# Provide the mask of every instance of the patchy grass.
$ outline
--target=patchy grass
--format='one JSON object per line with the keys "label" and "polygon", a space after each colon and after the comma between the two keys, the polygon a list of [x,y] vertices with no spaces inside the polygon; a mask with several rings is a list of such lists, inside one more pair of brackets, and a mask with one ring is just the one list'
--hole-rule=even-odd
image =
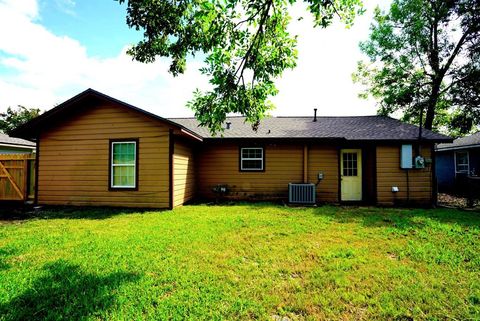
{"label": "patchy grass", "polygon": [[143,319],[240,320],[279,320],[285,317],[291,320],[414,320],[480,320],[480,213],[447,209],[423,210],[341,207],[289,208],[268,204],[243,204],[234,206],[187,206],[170,211],[135,213],[129,211],[93,209],[43,212],[41,218],[0,225],[0,320],[79,319],[139,320]]}

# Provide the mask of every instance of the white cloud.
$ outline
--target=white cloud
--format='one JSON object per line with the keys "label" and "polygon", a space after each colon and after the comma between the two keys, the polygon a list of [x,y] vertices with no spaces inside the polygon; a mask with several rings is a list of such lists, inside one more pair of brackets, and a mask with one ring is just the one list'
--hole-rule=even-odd
{"label": "white cloud", "polygon": [[71,0],[55,0],[55,3],[58,9],[63,12],[72,16],[76,16],[75,11],[74,9],[76,4],[75,1]]}
{"label": "white cloud", "polygon": [[168,65],[164,59],[152,64],[143,64],[133,61],[126,53],[126,48],[115,57],[103,59],[88,56],[86,48],[73,38],[56,36],[34,20],[37,14],[34,0],[31,7],[26,6],[18,7],[14,1],[0,3],[0,30],[10,30],[10,32],[0,33],[0,67],[14,71],[4,75],[0,81],[0,109],[20,104],[48,109],[89,87],[102,91],[117,98],[165,116],[190,115],[190,111],[183,107],[190,97],[194,89],[206,82],[199,73],[195,61],[186,74],[176,78],[167,73]]}
{"label": "white cloud", "polygon": [[[168,73],[168,61],[160,60],[153,64],[142,64],[134,61],[123,51],[114,57],[103,59],[88,56],[86,48],[74,38],[56,36],[35,20],[39,17],[37,1],[33,0],[0,0],[0,30],[9,30],[0,34],[0,69],[9,69],[0,80],[0,110],[19,104],[48,109],[87,88],[91,87],[119,99],[166,117],[194,115],[185,106],[195,88],[208,86],[207,81],[198,71],[201,62],[189,62],[186,74],[175,78]],[[306,14],[305,19],[294,23],[292,30],[300,35],[298,68],[288,72],[277,82],[281,93],[273,99],[277,106],[274,115],[310,115],[315,106],[321,115],[371,114],[376,111],[373,102],[360,101],[357,97],[358,90],[352,83],[350,76],[359,60],[358,41],[368,36],[369,15],[359,18],[354,28],[347,30],[339,24],[325,30],[312,28]],[[57,0],[69,7],[74,7],[74,2],[70,0]],[[369,9],[383,0],[372,0],[367,2]]]}
{"label": "white cloud", "polygon": [[[22,15],[29,18],[34,18],[38,16],[38,5],[37,0],[0,0],[0,12],[4,11],[8,11],[11,13]],[[5,30],[10,30],[9,28]]]}

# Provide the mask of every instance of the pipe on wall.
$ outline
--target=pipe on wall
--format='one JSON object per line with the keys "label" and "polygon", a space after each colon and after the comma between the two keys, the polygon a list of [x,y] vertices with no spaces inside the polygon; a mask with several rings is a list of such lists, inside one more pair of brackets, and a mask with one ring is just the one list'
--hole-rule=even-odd
{"label": "pipe on wall", "polygon": [[304,145],[303,154],[303,183],[308,183],[308,146],[306,145]]}

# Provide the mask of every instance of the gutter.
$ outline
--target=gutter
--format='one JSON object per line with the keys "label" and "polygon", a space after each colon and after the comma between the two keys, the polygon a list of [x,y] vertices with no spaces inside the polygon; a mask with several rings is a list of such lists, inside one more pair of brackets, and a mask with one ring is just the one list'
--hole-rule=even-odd
{"label": "gutter", "polygon": [[9,147],[22,148],[27,149],[34,150],[36,149],[36,145],[31,146],[29,145],[16,144],[6,143],[0,143],[0,146],[5,147]]}
{"label": "gutter", "polygon": [[182,133],[197,140],[201,142],[203,142],[203,138],[200,136],[185,128],[180,128],[181,133]]}
{"label": "gutter", "polygon": [[[343,137],[264,137],[253,137],[245,136],[243,137],[206,137],[202,140],[205,142],[222,142],[227,141],[232,142],[249,140],[266,141],[272,141],[279,142],[277,141],[288,142],[296,142],[300,141],[303,142],[307,141],[314,142],[346,142],[367,144],[390,143],[413,143],[418,142],[418,138],[408,139],[347,139]],[[420,143],[444,143],[451,142],[453,139],[422,139]]]}
{"label": "gutter", "polygon": [[454,146],[450,147],[436,148],[436,151],[439,152],[445,151],[458,150],[463,149],[476,148],[480,148],[480,144],[469,144],[471,145]]}

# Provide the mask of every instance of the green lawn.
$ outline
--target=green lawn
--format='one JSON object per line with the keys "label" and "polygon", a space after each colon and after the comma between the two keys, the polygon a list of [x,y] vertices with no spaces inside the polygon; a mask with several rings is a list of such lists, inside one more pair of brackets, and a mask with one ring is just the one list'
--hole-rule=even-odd
{"label": "green lawn", "polygon": [[343,207],[291,208],[268,204],[242,204],[234,206],[187,206],[170,211],[138,213],[111,209],[70,210],[45,212],[35,219],[0,223],[0,320],[84,319],[131,320],[153,319],[198,320],[319,320],[480,320],[480,213],[447,209],[421,210]]}

